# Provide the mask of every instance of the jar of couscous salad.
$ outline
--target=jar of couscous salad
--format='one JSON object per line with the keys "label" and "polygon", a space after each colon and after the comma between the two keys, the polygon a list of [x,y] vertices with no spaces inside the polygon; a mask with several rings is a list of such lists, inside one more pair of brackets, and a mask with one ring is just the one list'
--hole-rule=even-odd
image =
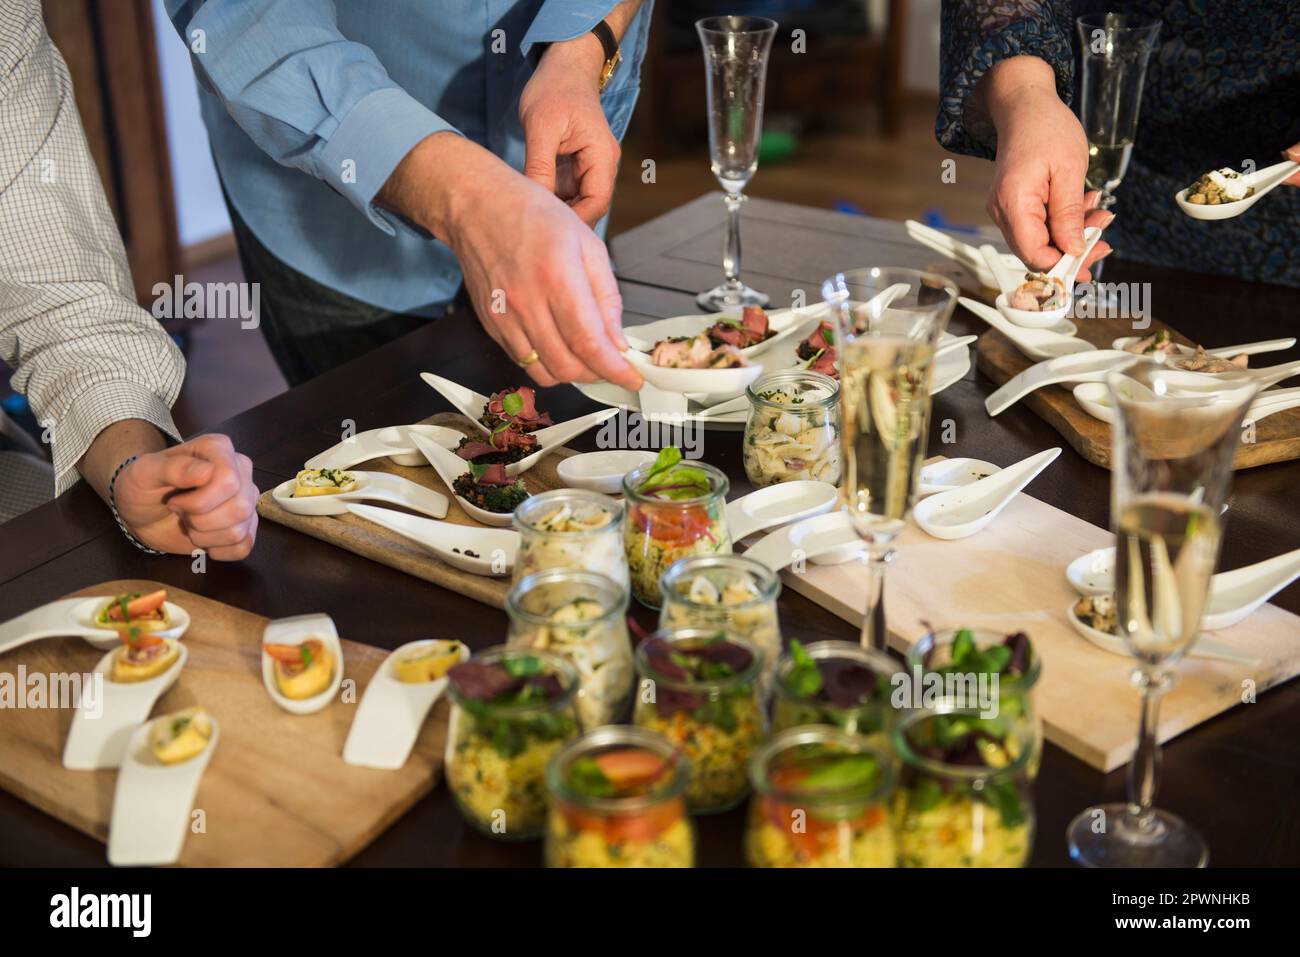
{"label": "jar of couscous salad", "polygon": [[893,781],[889,752],[872,746],[863,738],[823,726],[805,726],[778,733],[752,757],[749,770],[753,791],[745,844],[748,862],[755,867],[809,868],[814,867],[895,867],[897,847],[889,803]]}
{"label": "jar of couscous salad", "polygon": [[587,571],[553,570],[533,574],[517,582],[506,595],[506,609],[510,620],[507,647],[549,651],[566,658],[576,669],[580,680],[575,704],[583,728],[587,730],[626,719],[635,683],[633,655],[626,622],[628,599],[626,587],[601,574]]}
{"label": "jar of couscous salad", "polygon": [[633,470],[624,477],[623,487],[628,509],[624,540],[633,596],[645,606],[658,609],[661,604],[659,587],[662,574],[677,560],[696,555],[731,554],[732,546],[726,518],[725,498],[729,488],[729,481],[724,473],[710,465],[682,460],[680,450],[670,447],[662,450],[655,462]]}
{"label": "jar of couscous salad", "polygon": [[983,681],[988,692],[996,698],[1000,713],[1013,719],[1026,721],[1031,734],[1029,758],[1025,769],[1031,779],[1036,777],[1041,761],[1043,734],[1041,717],[1035,707],[1034,690],[1041,674],[1041,664],[1036,651],[1025,632],[1006,634],[997,630],[960,628],[932,631],[919,638],[908,651],[906,661],[908,674],[923,675],[932,673],[963,678],[978,690],[978,682]]}
{"label": "jar of couscous salad", "polygon": [[567,747],[551,761],[546,773],[550,804],[544,856],[549,867],[692,867],[694,862],[694,836],[683,795],[690,776],[690,761],[660,735],[630,726],[607,726],[587,733]]}
{"label": "jar of couscous salad", "polygon": [[576,489],[557,489],[534,495],[518,506],[513,514],[513,524],[520,534],[520,544],[514,567],[513,580],[517,581],[537,572],[551,570],[582,570],[601,573],[626,589],[630,582],[623,540],[624,536],[625,506],[620,500],[593,491]]}
{"label": "jar of couscous salad", "polygon": [[888,732],[895,713],[891,700],[894,677],[901,669],[888,655],[845,641],[821,641],[804,646],[796,640],[791,640],[789,649],[778,664],[774,688],[772,719],[772,732],[808,725],[825,725],[867,738],[873,745],[885,750],[889,748]]}
{"label": "jar of couscous salad", "polygon": [[747,478],[758,487],[796,480],[816,480],[838,485],[841,475],[839,385],[834,379],[821,373],[802,369],[793,369],[767,373],[748,386],[749,409],[743,441],[743,462]]}
{"label": "jar of couscous salad", "polygon": [[492,838],[523,841],[540,836],[546,821],[545,769],[548,761],[580,732],[573,702],[578,689],[578,673],[568,661],[550,652],[496,647],[477,654],[448,672],[448,691],[452,704],[445,760],[448,784],[459,811],[472,826]]}
{"label": "jar of couscous salad", "polygon": [[700,628],[724,631],[753,642],[764,654],[765,667],[762,688],[767,691],[782,644],[777,608],[781,585],[779,575],[759,562],[739,555],[702,555],[679,560],[665,571],[659,584],[662,602],[659,624],[663,629]]}
{"label": "jar of couscous salad", "polygon": [[639,644],[636,660],[641,681],[636,696],[634,723],[664,736],[690,759],[693,770],[685,796],[692,813],[724,812],[740,803],[748,792],[747,764],[752,753],[765,736],[765,719],[759,685],[763,667],[763,654],[751,641],[714,629],[659,630]]}
{"label": "jar of couscous salad", "polygon": [[932,707],[909,712],[899,718],[890,736],[902,767],[894,806],[901,867],[1022,867],[1032,847],[1034,815],[1027,769],[1032,746],[1032,730],[1024,719],[1002,715],[991,717],[976,708],[958,707],[953,698],[942,698]]}

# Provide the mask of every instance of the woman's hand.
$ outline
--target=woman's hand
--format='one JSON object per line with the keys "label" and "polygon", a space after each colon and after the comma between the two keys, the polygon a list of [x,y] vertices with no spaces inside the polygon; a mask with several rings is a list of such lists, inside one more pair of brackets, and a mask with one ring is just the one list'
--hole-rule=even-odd
{"label": "woman's hand", "polygon": [[[1300,162],[1300,143],[1296,143],[1283,152],[1284,158],[1293,161]],[[1297,172],[1284,181],[1284,185],[1300,186],[1300,171]]]}
{"label": "woman's hand", "polygon": [[[1013,251],[1032,270],[1047,271],[1065,254],[1078,254],[1084,247],[1084,226],[1106,227],[1115,215],[1096,208],[1099,194],[1084,192],[1089,148],[1080,122],[1056,94],[1054,72],[1044,61],[1033,57],[1017,57],[997,63],[980,82],[979,94],[997,132],[997,151],[994,176],[986,208]],[[1111,251],[1107,243],[1098,241],[1078,278],[1086,282],[1090,277],[1087,267]]]}

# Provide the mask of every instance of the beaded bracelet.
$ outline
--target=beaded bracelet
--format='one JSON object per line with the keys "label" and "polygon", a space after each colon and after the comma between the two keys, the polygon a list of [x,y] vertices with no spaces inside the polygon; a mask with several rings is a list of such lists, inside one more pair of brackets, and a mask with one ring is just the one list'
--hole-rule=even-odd
{"label": "beaded bracelet", "polygon": [[108,495],[111,512],[117,524],[129,542],[138,549],[150,555],[163,555],[167,553],[148,547],[136,538],[122,519],[115,502],[115,484],[118,477],[125,468],[137,459],[140,455],[132,455],[123,461],[113,473],[108,486]]}

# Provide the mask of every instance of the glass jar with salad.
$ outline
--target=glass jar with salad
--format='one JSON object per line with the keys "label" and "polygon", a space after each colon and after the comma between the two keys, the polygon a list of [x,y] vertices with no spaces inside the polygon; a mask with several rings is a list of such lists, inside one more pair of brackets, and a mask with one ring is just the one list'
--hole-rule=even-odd
{"label": "glass jar with salad", "polygon": [[507,840],[535,839],[543,832],[546,819],[545,767],[550,759],[580,733],[573,702],[578,686],[578,673],[568,661],[550,652],[497,647],[483,651],[448,671],[448,691],[452,704],[445,760],[448,784],[459,811],[472,826],[490,837]]}
{"label": "glass jar with salad", "polygon": [[823,726],[807,726],[778,733],[754,755],[749,770],[753,791],[745,844],[747,860],[754,867],[808,868],[813,867],[854,867],[887,868],[896,866],[897,845],[889,803],[892,785],[892,761],[888,752],[871,746],[864,738]]}
{"label": "glass jar with salad", "polygon": [[[906,656],[907,670],[912,674],[936,673],[943,676],[972,676],[977,683],[984,674],[987,688],[997,699],[1000,714],[1026,722],[1030,732],[1030,752],[1026,770],[1031,779],[1036,777],[1041,761],[1043,734],[1041,717],[1035,706],[1033,692],[1042,671],[1039,658],[1028,636],[1022,632],[1008,634],[988,629],[959,628],[933,631],[924,635],[913,644]],[[992,676],[996,676],[996,685],[992,685]]]}
{"label": "glass jar with salad", "polygon": [[661,575],[677,560],[699,554],[731,554],[732,547],[726,519],[725,502],[730,483],[723,472],[707,464],[683,461],[680,449],[671,446],[662,450],[654,462],[628,472],[623,481],[624,495],[628,503],[625,544],[633,597],[648,607],[658,609],[662,603],[659,588]]}
{"label": "glass jar with salad", "polygon": [[752,753],[765,736],[765,721],[759,687],[764,655],[752,642],[716,629],[658,630],[639,644],[636,661],[641,682],[637,692],[634,723],[664,736],[691,760],[692,772],[685,798],[692,813],[725,812],[740,803],[748,792],[747,764]]}
{"label": "glass jar with salad", "polygon": [[513,585],[505,598],[509,622],[507,647],[553,652],[569,661],[577,670],[579,683],[575,707],[585,731],[627,718],[635,683],[633,655],[626,622],[628,599],[626,588],[598,572],[554,570],[531,574]]}
{"label": "glass jar with salad", "polygon": [[606,575],[625,589],[629,586],[629,573],[623,544],[625,508],[621,501],[593,491],[574,489],[556,489],[531,496],[517,507],[513,515],[513,524],[522,536],[514,567],[514,582],[536,572],[555,569],[584,570]]}
{"label": "glass jar with salad", "polygon": [[694,865],[695,841],[683,795],[690,776],[690,762],[664,737],[632,726],[607,726],[585,734],[558,754],[546,769],[550,808],[544,856],[548,867],[625,867],[686,868]]}
{"label": "glass jar with salad", "polygon": [[748,386],[749,409],[743,441],[743,463],[748,479],[760,488],[782,482],[810,479],[838,484],[840,480],[840,415],[838,383],[826,374],[795,368],[766,374]]}
{"label": "glass jar with salad", "polygon": [[1025,720],[1001,714],[996,718],[982,717],[980,709],[959,707],[956,698],[944,697],[931,707],[905,713],[892,730],[893,747],[901,762],[899,785],[894,805],[901,867],[1020,867],[1026,862],[1032,845],[1034,818],[1027,767],[1032,745],[1032,732]]}
{"label": "glass jar with salad", "polygon": [[805,646],[792,638],[788,652],[781,659],[777,669],[772,716],[773,733],[806,725],[828,725],[850,734],[862,735],[877,747],[887,750],[889,746],[888,732],[895,712],[891,702],[893,679],[901,668],[887,655],[846,641],[822,641]]}
{"label": "glass jar with salad", "polygon": [[661,577],[659,590],[662,598],[659,626],[663,629],[699,628],[725,632],[752,641],[764,654],[763,692],[767,692],[782,642],[776,603],[781,590],[781,581],[777,574],[756,560],[737,555],[701,555],[678,560]]}

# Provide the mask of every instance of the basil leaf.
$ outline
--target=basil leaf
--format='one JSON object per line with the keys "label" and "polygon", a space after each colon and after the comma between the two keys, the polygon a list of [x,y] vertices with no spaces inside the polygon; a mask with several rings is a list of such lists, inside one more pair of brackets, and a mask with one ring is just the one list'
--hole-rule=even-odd
{"label": "basil leaf", "polygon": [[815,790],[840,791],[858,789],[870,785],[879,770],[876,759],[869,755],[852,755],[842,757],[820,766],[800,782],[800,787]]}
{"label": "basil leaf", "polygon": [[521,396],[515,391],[504,396],[502,400],[502,407],[504,412],[510,416],[516,416],[524,409],[524,402]]}

